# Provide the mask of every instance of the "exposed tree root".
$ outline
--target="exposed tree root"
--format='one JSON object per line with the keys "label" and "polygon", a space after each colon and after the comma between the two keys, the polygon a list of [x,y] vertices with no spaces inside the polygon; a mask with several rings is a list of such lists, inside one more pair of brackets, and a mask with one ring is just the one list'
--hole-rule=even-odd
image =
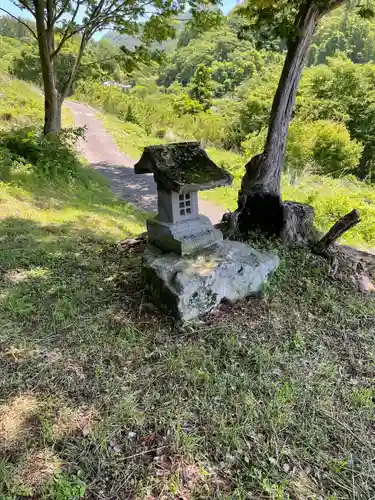
{"label": "exposed tree root", "polygon": [[[332,276],[350,273],[358,278],[363,277],[371,283],[370,277],[375,277],[375,254],[368,253],[346,245],[338,245],[335,241],[360,222],[360,216],[358,211],[354,210],[338,220],[323,237],[314,226],[314,212],[313,207],[293,202],[284,202],[282,226],[278,236],[287,247],[295,246],[308,248],[314,253],[321,255],[330,260],[332,267]],[[240,231],[238,212],[224,214],[222,221],[218,227],[223,231],[226,237],[236,239],[247,239],[247,234]]]}

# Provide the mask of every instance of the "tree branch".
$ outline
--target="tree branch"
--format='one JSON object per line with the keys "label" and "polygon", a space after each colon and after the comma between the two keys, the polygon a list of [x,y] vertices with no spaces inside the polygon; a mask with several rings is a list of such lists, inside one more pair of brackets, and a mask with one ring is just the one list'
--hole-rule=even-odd
{"label": "tree branch", "polygon": [[53,52],[51,55],[51,59],[55,58],[58,54],[66,42],[76,34],[78,34],[81,30],[80,28],[75,30],[74,31],[69,33],[69,29],[74,22],[78,12],[79,8],[81,5],[81,1],[79,0],[77,2],[76,8],[68,25],[57,47]]}
{"label": "tree branch", "polygon": [[56,15],[54,18],[54,23],[56,23],[66,11],[66,9],[69,4],[69,1],[71,0],[65,0],[65,1],[61,9]]}
{"label": "tree branch", "polygon": [[314,250],[318,253],[325,253],[334,242],[342,235],[360,222],[360,214],[355,208],[353,211],[347,214],[337,221],[323,238],[315,245]]}
{"label": "tree branch", "polygon": [[[36,18],[36,14],[35,13],[27,4],[28,3],[22,0],[19,0],[19,4],[25,9],[29,11],[33,16],[35,18]],[[14,3],[13,1],[12,3]]]}
{"label": "tree branch", "polygon": [[88,41],[86,38],[85,32],[82,37],[78,53],[72,69],[70,75],[68,79],[65,83],[61,91],[61,102],[68,96],[71,90],[74,79],[78,69],[79,68],[82,56]]}
{"label": "tree branch", "polygon": [[13,15],[9,12],[3,8],[0,7],[0,10],[4,12],[9,16],[17,21],[28,29],[31,33],[35,39],[37,42],[38,40],[38,38],[36,34],[30,27],[30,26],[19,18]]}

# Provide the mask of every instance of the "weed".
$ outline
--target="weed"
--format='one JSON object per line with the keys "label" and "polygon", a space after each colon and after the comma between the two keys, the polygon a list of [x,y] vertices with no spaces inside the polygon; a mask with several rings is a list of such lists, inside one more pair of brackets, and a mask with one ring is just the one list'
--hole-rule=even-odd
{"label": "weed", "polygon": [[55,476],[52,483],[47,487],[46,491],[43,496],[44,499],[59,500],[77,500],[85,496],[86,486],[84,482],[77,475],[67,476],[63,474],[58,474],[60,475]]}

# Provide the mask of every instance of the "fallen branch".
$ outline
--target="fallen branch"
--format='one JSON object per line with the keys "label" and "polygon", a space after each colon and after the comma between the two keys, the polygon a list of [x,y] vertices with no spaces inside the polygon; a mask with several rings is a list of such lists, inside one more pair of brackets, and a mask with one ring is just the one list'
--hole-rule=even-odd
{"label": "fallen branch", "polygon": [[329,249],[336,241],[339,238],[346,232],[352,228],[360,222],[360,216],[358,211],[355,208],[353,211],[347,214],[337,221],[327,233],[319,242],[314,245],[314,252],[321,254],[326,254]]}
{"label": "fallen branch", "polygon": [[352,274],[366,278],[369,282],[368,287],[372,286],[371,277],[375,275],[375,255],[346,245],[340,245],[336,243],[337,239],[360,222],[360,216],[358,210],[354,210],[347,214],[335,223],[325,236],[312,246],[312,251],[318,254],[322,255],[330,260],[332,265],[332,276],[336,275],[339,269],[348,271]]}

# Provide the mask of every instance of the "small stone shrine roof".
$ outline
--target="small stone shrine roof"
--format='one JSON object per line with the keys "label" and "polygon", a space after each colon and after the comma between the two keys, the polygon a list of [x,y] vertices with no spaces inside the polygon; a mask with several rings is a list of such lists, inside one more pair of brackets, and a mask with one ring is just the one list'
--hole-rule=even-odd
{"label": "small stone shrine roof", "polygon": [[210,189],[231,184],[233,180],[232,176],[225,170],[217,166],[200,146],[199,142],[184,142],[151,146],[145,148],[141,158],[134,168],[136,174],[140,174],[153,173],[158,186],[162,188],[180,193],[196,192],[197,191]]}

